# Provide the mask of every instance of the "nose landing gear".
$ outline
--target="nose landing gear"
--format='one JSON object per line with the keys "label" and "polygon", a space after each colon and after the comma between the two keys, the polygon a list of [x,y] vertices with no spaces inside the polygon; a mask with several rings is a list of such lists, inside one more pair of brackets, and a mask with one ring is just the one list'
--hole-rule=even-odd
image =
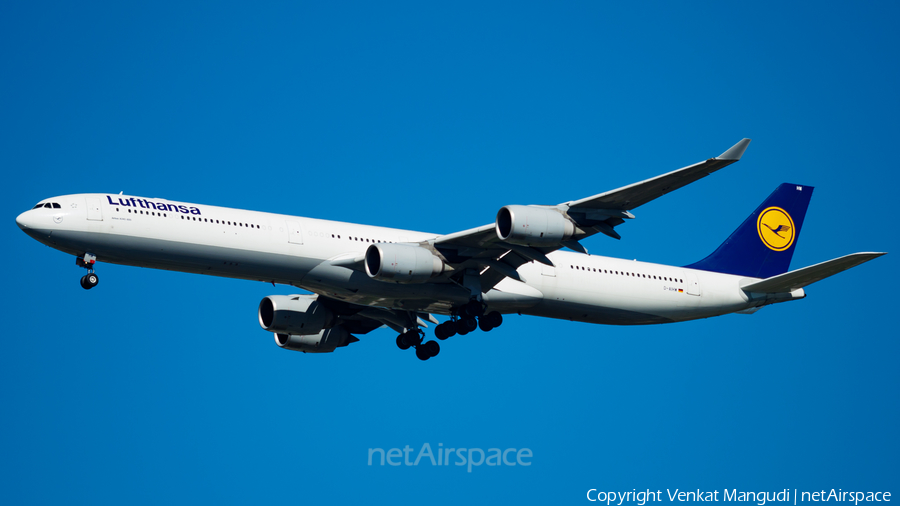
{"label": "nose landing gear", "polygon": [[98,277],[95,273],[91,272],[90,273],[82,277],[80,283],[83,289],[90,289],[97,285],[99,281]]}
{"label": "nose landing gear", "polygon": [[93,267],[96,261],[96,256],[87,252],[83,257],[77,257],[75,264],[88,270],[87,274],[81,278],[80,284],[84,289],[88,290],[94,287],[98,284],[99,280],[98,276],[94,272]]}

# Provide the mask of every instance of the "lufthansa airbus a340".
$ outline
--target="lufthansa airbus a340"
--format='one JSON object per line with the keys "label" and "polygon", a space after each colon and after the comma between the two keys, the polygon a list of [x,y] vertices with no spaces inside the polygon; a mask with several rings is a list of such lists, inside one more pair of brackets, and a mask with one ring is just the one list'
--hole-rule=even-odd
{"label": "lufthansa airbus a340", "polygon": [[[440,353],[438,341],[424,339],[425,320],[435,324],[436,339],[499,327],[505,314],[515,313],[602,324],[629,325],[671,323],[733,313],[753,313],[765,305],[805,298],[805,286],[885,254],[856,253],[789,272],[789,267],[813,190],[810,186],[782,183],[708,258],[684,267],[630,261],[588,254],[579,241],[599,233],[619,239],[616,227],[635,217],[630,211],[738,161],[751,140],[745,138],[718,157],[612,191],[556,205],[509,205],[501,208],[492,224],[444,235],[112,194],[78,194],[48,198],[15,219],[20,229],[40,242],[76,257],[76,263],[87,270],[80,283],[86,290],[97,286],[96,261],[268,282],[294,286],[312,294],[267,296],[258,305],[259,322],[281,348],[306,352],[329,352],[360,340],[356,337],[385,325],[399,333],[395,343],[402,349],[415,348],[415,355],[424,361]],[[434,314],[450,316],[440,325]]]}

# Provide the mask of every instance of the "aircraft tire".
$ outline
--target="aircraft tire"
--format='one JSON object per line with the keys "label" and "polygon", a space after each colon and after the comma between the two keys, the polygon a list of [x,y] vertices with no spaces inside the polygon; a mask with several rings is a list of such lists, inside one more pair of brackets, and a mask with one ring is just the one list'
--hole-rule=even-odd
{"label": "aircraft tire", "polygon": [[452,336],[456,333],[455,330],[449,322],[444,323],[440,324],[435,328],[435,337],[440,340],[444,340]]}
{"label": "aircraft tire", "polygon": [[422,346],[429,355],[429,356],[434,357],[438,355],[440,351],[440,346],[438,342],[434,341],[428,341]]}
{"label": "aircraft tire", "polygon": [[456,332],[460,335],[465,335],[477,328],[477,322],[475,318],[469,317],[463,317],[456,321]]}
{"label": "aircraft tire", "polygon": [[401,335],[402,339],[407,346],[408,347],[416,346],[422,343],[422,338],[417,329],[413,329],[408,331]]}

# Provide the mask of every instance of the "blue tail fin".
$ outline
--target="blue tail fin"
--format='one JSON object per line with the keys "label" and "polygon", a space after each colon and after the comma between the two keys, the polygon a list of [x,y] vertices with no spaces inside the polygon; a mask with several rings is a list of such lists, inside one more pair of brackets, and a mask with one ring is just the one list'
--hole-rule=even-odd
{"label": "blue tail fin", "polygon": [[797,243],[814,187],[783,183],[710,255],[697,263],[686,266],[687,268],[760,278],[766,278],[787,272]]}

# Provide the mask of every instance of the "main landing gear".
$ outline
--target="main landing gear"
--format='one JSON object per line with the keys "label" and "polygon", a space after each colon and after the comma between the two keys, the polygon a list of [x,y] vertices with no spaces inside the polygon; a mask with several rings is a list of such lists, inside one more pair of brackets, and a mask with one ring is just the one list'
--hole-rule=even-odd
{"label": "main landing gear", "polygon": [[480,301],[472,300],[459,310],[454,312],[451,316],[451,320],[438,325],[435,329],[435,336],[440,340],[444,340],[455,335],[465,335],[479,328],[483,331],[487,332],[501,325],[503,321],[502,315],[495,310],[485,314],[485,306]]}
{"label": "main landing gear", "polygon": [[[481,282],[479,273],[474,269],[467,269],[462,278],[462,286],[470,291],[470,300],[463,305],[452,309],[450,320],[435,326],[435,337],[439,340],[444,340],[455,335],[465,335],[479,328],[483,331],[487,332],[501,325],[503,321],[502,315],[496,311],[486,312],[486,306],[482,298]],[[440,352],[440,346],[437,341],[428,341],[423,344],[424,332],[417,327],[406,331],[397,337],[396,343],[399,348],[405,350],[413,346],[416,350],[416,356],[423,361],[435,356]]]}
{"label": "main landing gear", "polygon": [[96,261],[96,257],[91,254],[87,253],[82,257],[76,258],[76,265],[87,269],[88,273],[82,277],[80,283],[83,289],[89,290],[98,284],[99,280],[98,276],[94,272],[93,267]]}
{"label": "main landing gear", "polygon": [[397,336],[396,344],[402,351],[414,346],[416,355],[419,359],[424,361],[439,354],[440,350],[439,344],[435,341],[428,341],[423,343],[424,336],[424,332],[418,328],[411,329]]}

